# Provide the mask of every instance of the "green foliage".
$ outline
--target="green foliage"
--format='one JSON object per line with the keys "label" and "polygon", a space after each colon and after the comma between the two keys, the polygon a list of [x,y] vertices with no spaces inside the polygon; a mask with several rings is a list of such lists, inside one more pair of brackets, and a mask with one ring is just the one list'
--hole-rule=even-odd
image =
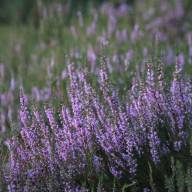
{"label": "green foliage", "polygon": [[191,168],[190,166],[186,169],[184,169],[184,165],[179,161],[175,161],[173,157],[171,159],[171,168],[172,172],[171,175],[165,175],[165,187],[168,191],[169,192],[173,192],[177,191],[179,192],[183,192],[188,191],[186,192],[191,192],[192,188]]}

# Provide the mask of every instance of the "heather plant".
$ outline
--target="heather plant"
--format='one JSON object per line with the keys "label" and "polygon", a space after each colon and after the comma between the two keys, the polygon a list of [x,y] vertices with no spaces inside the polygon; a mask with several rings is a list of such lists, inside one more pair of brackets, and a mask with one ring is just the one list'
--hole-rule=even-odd
{"label": "heather plant", "polygon": [[0,143],[0,191],[168,191],[191,191],[191,140],[192,112],[192,82],[191,78],[192,44],[190,1],[169,1],[135,0],[131,3],[123,1],[108,1],[98,4],[93,1],[87,1],[86,6],[76,5],[71,1],[57,1],[49,2],[39,1],[34,1],[31,18],[24,19],[32,22],[0,27]]}
{"label": "heather plant", "polygon": [[[64,190],[81,191],[98,188],[97,184],[101,181],[101,177],[104,177],[101,184],[103,189],[108,191],[116,187],[118,191],[127,189],[139,191],[143,190],[160,191],[176,189],[183,191],[188,187],[187,178],[188,171],[192,168],[189,160],[191,157],[191,130],[192,102],[191,81],[183,78],[182,74],[184,63],[183,56],[181,53],[177,58],[173,79],[168,86],[163,77],[163,67],[159,64],[158,76],[155,78],[155,71],[152,64],[147,64],[147,69],[146,80],[138,82],[134,79],[131,90],[127,93],[129,98],[127,101],[121,101],[117,89],[111,83],[106,65],[105,57],[101,58],[101,68],[99,72],[98,83],[100,90],[95,89],[87,79],[87,72],[75,70],[74,65],[70,64],[68,70],[70,81],[68,88],[68,97],[70,106],[63,105],[60,112],[56,115],[52,107],[45,106],[43,114],[33,106],[31,109],[28,105],[28,100],[22,89],[20,93],[20,132],[16,135],[6,141],[9,151],[9,156],[8,165],[4,170],[4,176],[9,191],[28,191],[32,190],[36,191],[40,190],[51,191],[56,190],[60,191]],[[171,178],[177,181],[172,182]],[[182,181],[182,185],[178,183]]]}

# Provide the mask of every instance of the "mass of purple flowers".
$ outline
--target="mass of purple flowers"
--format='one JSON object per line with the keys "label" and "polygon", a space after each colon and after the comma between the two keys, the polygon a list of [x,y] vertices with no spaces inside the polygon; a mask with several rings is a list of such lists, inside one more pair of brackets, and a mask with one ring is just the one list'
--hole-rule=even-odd
{"label": "mass of purple flowers", "polygon": [[[111,82],[106,65],[106,61],[105,57],[101,57],[101,65],[97,80],[98,86],[94,86],[89,79],[89,74],[82,70],[77,70],[72,63],[68,67],[68,76],[70,80],[68,88],[68,104],[62,105],[59,111],[55,111],[52,106],[45,106],[43,110],[33,105],[29,105],[29,99],[25,94],[23,89],[20,90],[20,108],[19,113],[20,125],[20,130],[18,134],[5,141],[9,151],[9,157],[7,167],[4,168],[4,182],[8,186],[8,190],[12,192],[17,191],[89,191],[91,186],[97,188],[101,177],[109,181],[113,178],[119,181],[119,185],[125,183],[136,183],[139,191],[149,191],[150,183],[150,178],[147,176],[151,168],[157,172],[161,169],[165,169],[170,162],[169,160],[171,156],[182,161],[183,156],[190,159],[192,116],[192,80],[185,78],[183,73],[184,61],[183,55],[181,53],[177,58],[173,78],[171,82],[165,82],[165,76],[164,69],[162,64],[155,65],[151,63],[147,64],[145,80],[134,78],[131,87],[125,95],[125,100],[120,96],[118,90]],[[187,165],[190,161],[183,162]],[[144,177],[145,182],[141,182]],[[105,185],[102,190],[105,191]],[[112,188],[108,188],[109,192]]]}

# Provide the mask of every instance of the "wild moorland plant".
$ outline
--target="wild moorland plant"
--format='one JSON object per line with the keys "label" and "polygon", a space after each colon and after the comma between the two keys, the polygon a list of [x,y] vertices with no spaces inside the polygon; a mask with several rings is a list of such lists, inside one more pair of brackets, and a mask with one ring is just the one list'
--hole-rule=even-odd
{"label": "wild moorland plant", "polygon": [[[105,58],[101,59],[101,67],[98,78],[99,91],[95,89],[88,80],[86,73],[75,69],[73,64],[68,65],[68,70],[70,83],[67,89],[70,106],[62,105],[60,111],[56,114],[52,106],[45,106],[42,113],[33,105],[28,107],[28,100],[22,88],[20,92],[20,132],[9,139],[5,142],[9,150],[9,157],[7,166],[3,169],[4,181],[10,191],[102,191],[124,191],[128,190],[135,191],[171,191],[171,187],[183,191],[188,188],[187,177],[188,171],[191,170],[191,137],[192,115],[192,83],[190,79],[184,77],[183,73],[184,59],[181,53],[177,58],[172,81],[168,84],[164,79],[164,74],[162,64],[157,65],[158,70],[154,70],[152,64],[147,64],[146,80],[134,79],[132,86],[126,95],[127,101],[121,101],[117,90],[112,84],[109,79]],[[177,174],[181,174],[176,170],[177,166],[182,167],[183,182],[181,187],[177,180]],[[168,183],[172,178],[174,183]]]}
{"label": "wild moorland plant", "polygon": [[191,13],[182,0],[168,1],[135,0],[134,4],[106,2],[97,7],[88,4],[87,12],[78,11],[74,16],[68,4],[56,2],[45,4],[39,0],[37,5],[39,20],[37,26],[30,25],[13,27],[8,31],[0,25],[0,144],[0,191],[99,191],[148,191],[191,192],[192,188],[191,142],[192,106],[192,80],[190,76],[192,72],[192,34],[190,25],[192,18]]}

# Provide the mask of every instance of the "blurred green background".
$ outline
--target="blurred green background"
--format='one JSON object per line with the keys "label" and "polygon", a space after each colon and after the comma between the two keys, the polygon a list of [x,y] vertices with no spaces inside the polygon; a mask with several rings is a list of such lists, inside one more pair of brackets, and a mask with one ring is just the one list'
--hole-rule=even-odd
{"label": "blurred green background", "polygon": [[70,8],[70,14],[74,13],[78,10],[82,10],[83,13],[85,13],[87,8],[88,8],[89,3],[95,6],[99,5],[104,2],[111,2],[117,4],[121,2],[125,2],[131,4],[136,0],[128,0],[124,1],[118,0],[71,0],[1,0],[0,3],[0,24],[5,24],[18,23],[23,23],[23,24],[31,22],[38,22],[39,12],[38,8],[38,4],[48,5],[52,3],[57,3],[68,4]]}
{"label": "blurred green background", "polygon": [[[94,4],[92,5],[97,6],[104,2],[109,2],[113,3],[117,5],[122,2],[124,2],[130,4],[134,4],[135,1],[138,1],[136,0],[0,0],[0,24],[8,24],[16,22],[23,23],[27,23],[32,21],[36,23],[38,20],[39,15],[38,11],[38,4],[41,4],[48,5],[52,3],[61,3],[68,4],[70,8],[70,14],[75,12],[78,10],[82,10],[82,12],[86,12],[87,7],[88,8],[89,4]],[[192,5],[191,0],[183,0],[185,5],[185,8],[187,12],[191,12],[192,10]],[[157,2],[159,0],[152,0],[153,2]]]}

